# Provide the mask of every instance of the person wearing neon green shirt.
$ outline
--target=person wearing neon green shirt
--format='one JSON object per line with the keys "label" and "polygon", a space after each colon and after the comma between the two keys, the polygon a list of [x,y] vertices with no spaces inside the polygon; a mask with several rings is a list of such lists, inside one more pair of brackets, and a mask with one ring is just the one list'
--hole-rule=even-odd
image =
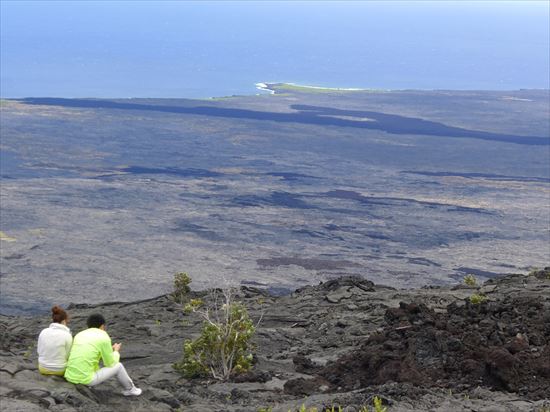
{"label": "person wearing neon green shirt", "polygon": [[[93,314],[88,317],[87,322],[88,329],[80,332],[74,337],[64,376],[67,381],[76,384],[82,384],[93,387],[115,376],[124,389],[123,395],[128,396],[138,396],[143,392],[133,384],[123,365],[119,362],[120,358],[120,343],[111,344],[111,340],[105,329],[105,318],[100,314]],[[103,367],[99,369],[99,363],[100,359],[103,363]]]}

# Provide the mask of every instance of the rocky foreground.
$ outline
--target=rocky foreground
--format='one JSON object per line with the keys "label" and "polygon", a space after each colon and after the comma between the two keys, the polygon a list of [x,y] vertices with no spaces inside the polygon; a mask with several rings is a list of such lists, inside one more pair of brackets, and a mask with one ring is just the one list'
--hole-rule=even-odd
{"label": "rocky foreground", "polygon": [[[289,296],[275,297],[260,289],[242,287],[237,294],[255,320],[262,318],[255,337],[256,361],[253,371],[226,382],[184,378],[171,367],[181,356],[183,339],[197,337],[202,323],[198,316],[185,314],[169,295],[138,302],[95,305],[70,305],[72,334],[83,329],[86,317],[93,312],[103,312],[108,321],[107,330],[115,342],[122,342],[122,360],[136,384],[144,390],[141,397],[123,398],[116,382],[105,383],[94,389],[68,383],[59,377],[41,377],[37,371],[35,347],[38,332],[49,324],[48,316],[24,317],[0,316],[1,341],[0,356],[0,411],[260,411],[294,411],[303,405],[324,410],[335,405],[346,411],[357,411],[365,404],[371,409],[373,396],[380,396],[390,412],[419,411],[467,411],[486,412],[529,411],[550,411],[550,268],[529,275],[511,275],[487,281],[482,286],[429,287],[411,290],[399,290],[379,285],[358,277],[345,277],[297,290]],[[473,305],[468,298],[474,294],[484,294],[488,300]],[[192,292],[207,301],[209,292]]]}

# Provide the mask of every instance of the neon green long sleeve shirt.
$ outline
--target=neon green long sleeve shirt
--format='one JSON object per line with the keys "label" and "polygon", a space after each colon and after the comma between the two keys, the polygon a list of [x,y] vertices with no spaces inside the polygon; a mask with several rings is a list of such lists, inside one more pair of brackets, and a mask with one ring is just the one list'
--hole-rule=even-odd
{"label": "neon green long sleeve shirt", "polygon": [[99,369],[99,361],[101,359],[105,367],[111,367],[119,362],[120,355],[117,351],[113,351],[110,336],[104,331],[97,328],[90,328],[78,333],[74,338],[73,342],[64,376],[67,381],[76,384],[89,384],[92,380],[96,371]]}

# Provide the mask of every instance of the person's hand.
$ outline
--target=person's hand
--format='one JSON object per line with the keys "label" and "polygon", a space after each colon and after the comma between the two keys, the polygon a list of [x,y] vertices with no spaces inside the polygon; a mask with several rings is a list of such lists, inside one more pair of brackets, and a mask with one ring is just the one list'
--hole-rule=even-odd
{"label": "person's hand", "polygon": [[116,343],[112,345],[113,350],[118,352],[119,350],[120,352],[121,344],[122,343]]}

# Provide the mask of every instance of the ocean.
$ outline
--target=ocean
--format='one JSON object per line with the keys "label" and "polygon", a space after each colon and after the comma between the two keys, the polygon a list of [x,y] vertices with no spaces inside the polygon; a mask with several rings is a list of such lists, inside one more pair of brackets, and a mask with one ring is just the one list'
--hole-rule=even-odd
{"label": "ocean", "polygon": [[123,1],[102,2],[1,1],[0,87],[2,97],[188,97],[199,98],[260,93],[255,87],[256,82],[285,82],[332,87],[349,87],[383,89],[492,89],[549,88],[549,2],[469,2],[465,1],[389,2],[172,2]]}

